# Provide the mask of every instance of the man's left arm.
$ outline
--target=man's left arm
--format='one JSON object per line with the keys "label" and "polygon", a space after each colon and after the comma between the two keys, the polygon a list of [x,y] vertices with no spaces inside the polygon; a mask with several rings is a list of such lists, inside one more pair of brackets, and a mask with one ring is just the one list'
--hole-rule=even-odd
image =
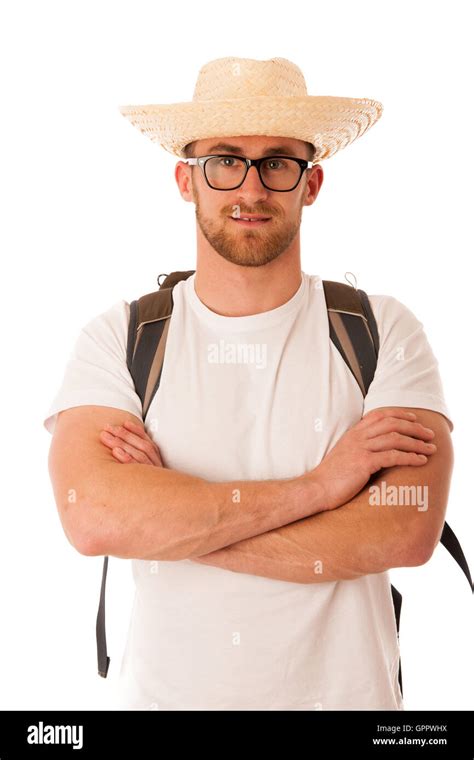
{"label": "man's left arm", "polygon": [[445,517],[454,458],[451,436],[447,420],[441,413],[426,409],[405,407],[407,411],[415,411],[418,422],[435,431],[436,452],[430,455],[426,464],[419,466],[398,466],[380,470],[353,499],[336,509],[326,511],[231,545],[192,560],[237,572],[300,583],[310,583],[353,579],[397,567],[422,565],[429,560],[441,536]]}

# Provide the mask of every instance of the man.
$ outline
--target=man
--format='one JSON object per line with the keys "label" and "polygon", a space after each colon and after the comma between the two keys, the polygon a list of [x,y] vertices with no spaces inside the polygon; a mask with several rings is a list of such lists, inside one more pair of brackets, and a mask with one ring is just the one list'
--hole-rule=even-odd
{"label": "man", "polygon": [[[162,378],[143,425],[141,404],[125,362],[130,304],[121,300],[83,327],[45,424],[53,436],[49,464],[56,502],[67,538],[82,555],[132,558],[136,592],[127,645],[121,668],[119,707],[142,709],[404,709],[398,681],[399,651],[388,569],[425,564],[441,538],[452,467],[451,423],[435,358],[418,318],[394,296],[370,296],[380,336],[377,370],[366,399],[329,338],[327,310],[320,277],[300,271],[300,227],[303,207],[314,204],[324,180],[320,162],[358,137],[381,116],[377,101],[307,96],[303,75],[293,63],[280,58],[262,61],[226,57],[206,64],[200,71],[192,103],[122,108],[133,124],[180,158],[174,175],[182,198],[196,205],[196,273],[175,286]],[[430,504],[371,504],[374,484],[380,489],[418,486],[428,490]]]}

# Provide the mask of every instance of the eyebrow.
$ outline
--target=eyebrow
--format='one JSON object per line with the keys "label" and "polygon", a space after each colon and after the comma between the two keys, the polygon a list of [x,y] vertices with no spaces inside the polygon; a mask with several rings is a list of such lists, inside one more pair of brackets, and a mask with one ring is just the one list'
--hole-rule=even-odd
{"label": "eyebrow", "polygon": [[[244,150],[237,146],[223,142],[212,145],[208,150],[210,155],[216,151],[224,151],[240,155],[244,155]],[[281,155],[283,154],[295,157],[294,152],[288,145],[280,145],[275,147],[269,148],[263,152],[262,156]]]}

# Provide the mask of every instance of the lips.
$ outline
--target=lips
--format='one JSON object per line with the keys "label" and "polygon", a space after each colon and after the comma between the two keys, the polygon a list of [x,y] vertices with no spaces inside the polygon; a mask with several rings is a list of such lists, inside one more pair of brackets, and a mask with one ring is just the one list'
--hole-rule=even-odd
{"label": "lips", "polygon": [[251,215],[242,215],[238,218],[245,220],[256,221],[260,221],[269,219],[270,218],[265,216]]}
{"label": "lips", "polygon": [[271,217],[266,217],[258,215],[243,215],[239,217],[228,217],[241,226],[248,227],[254,227],[262,226],[270,221],[271,221]]}

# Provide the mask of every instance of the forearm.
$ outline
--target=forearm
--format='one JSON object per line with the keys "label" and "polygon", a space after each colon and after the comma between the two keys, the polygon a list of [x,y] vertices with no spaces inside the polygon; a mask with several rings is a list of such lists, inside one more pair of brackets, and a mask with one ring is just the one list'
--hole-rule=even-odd
{"label": "forearm", "polygon": [[135,463],[124,465],[111,461],[102,463],[100,469],[89,480],[79,509],[72,505],[83,524],[76,532],[84,537],[84,545],[92,547],[91,554],[116,556],[124,558],[178,560],[202,555],[304,518],[324,508],[321,493],[317,483],[309,489],[307,480],[301,477],[278,480],[256,481],[238,481],[215,483],[166,468],[151,467]]}
{"label": "forearm", "polygon": [[[196,558],[196,561],[233,571],[299,583],[309,583],[355,579],[364,575],[382,572],[394,567],[421,565],[429,558],[432,548],[438,542],[447,500],[448,485],[430,483],[430,529],[426,531],[427,513],[418,509],[416,505],[371,505],[369,488],[385,481],[386,487],[423,484],[423,473],[427,468],[396,467],[384,470],[352,499],[339,508],[319,513],[239,542],[215,552]],[[433,522],[433,511],[438,514]]]}

